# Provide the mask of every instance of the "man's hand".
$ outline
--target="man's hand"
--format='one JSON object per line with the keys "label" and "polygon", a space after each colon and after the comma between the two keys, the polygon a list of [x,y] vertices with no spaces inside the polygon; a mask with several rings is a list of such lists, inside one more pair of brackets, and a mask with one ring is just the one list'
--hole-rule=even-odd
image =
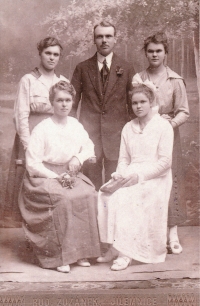
{"label": "man's hand", "polygon": [[134,174],[131,174],[124,178],[124,183],[122,187],[122,188],[125,187],[129,187],[138,183],[138,175],[136,173],[132,173]]}
{"label": "man's hand", "polygon": [[69,163],[69,170],[73,172],[78,172],[81,166],[81,164],[77,157],[74,156],[74,158],[73,156]]}

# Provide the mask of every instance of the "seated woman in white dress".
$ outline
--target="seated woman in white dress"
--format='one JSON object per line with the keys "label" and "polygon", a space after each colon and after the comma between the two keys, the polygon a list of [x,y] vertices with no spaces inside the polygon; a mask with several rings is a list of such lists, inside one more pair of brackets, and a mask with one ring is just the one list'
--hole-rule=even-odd
{"label": "seated woman in white dress", "polygon": [[60,81],[50,89],[50,100],[54,109],[54,114],[49,118],[44,120],[37,125],[32,132],[26,153],[26,167],[27,171],[25,176],[22,190],[19,199],[19,206],[24,221],[23,226],[26,235],[31,245],[41,267],[52,269],[56,268],[61,272],[70,272],[70,264],[77,262],[78,265],[86,267],[90,266],[89,258],[94,258],[100,256],[100,250],[98,229],[97,222],[97,198],[95,189],[90,180],[79,171],[83,162],[94,155],[94,146],[83,126],[74,118],[68,116],[72,106],[75,94],[73,86],[65,81]]}
{"label": "seated woman in white dress", "polygon": [[[165,261],[166,253],[168,204],[172,183],[171,166],[173,142],[173,130],[170,124],[156,112],[156,106],[152,107],[154,99],[154,85],[148,81],[145,83],[137,84],[133,84],[133,89],[131,93],[132,108],[137,118],[127,123],[122,130],[120,152],[117,169],[112,175],[112,180],[102,187],[103,192],[99,191],[98,208],[98,222],[101,242],[110,244],[111,246],[105,255],[97,259],[97,262],[108,262],[117,257],[113,262],[111,269],[116,270],[126,269],[133,259],[145,263],[157,263]],[[109,184],[113,186],[113,181],[121,187],[114,192],[109,192]]]}

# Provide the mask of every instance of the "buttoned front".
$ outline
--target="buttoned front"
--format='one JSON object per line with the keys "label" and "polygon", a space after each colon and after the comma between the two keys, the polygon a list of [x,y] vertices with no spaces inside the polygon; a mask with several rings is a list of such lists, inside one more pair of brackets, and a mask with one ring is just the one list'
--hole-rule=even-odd
{"label": "buttoned front", "polygon": [[[95,145],[95,152],[98,158],[99,152],[103,151],[106,157],[111,160],[118,160],[120,141],[121,131],[126,122],[130,120],[128,109],[128,104],[129,98],[128,93],[131,88],[131,83],[134,72],[133,68],[126,62],[115,54],[113,56],[107,85],[104,92],[100,75],[96,53],[93,57],[77,65],[72,78],[72,84],[74,85],[76,92],[76,97],[71,114],[72,116],[76,116],[76,112],[81,98],[81,110],[79,119],[90,136],[91,139]],[[119,66],[121,69],[121,73],[117,74]]]}
{"label": "buttoned front", "polygon": [[[21,141],[23,144],[24,148],[26,148],[28,144],[30,136],[29,118],[31,114],[39,114],[37,115],[45,114],[49,115],[53,114],[53,109],[49,100],[49,94],[50,86],[46,81],[43,75],[40,74],[37,68],[30,73],[22,77],[19,84],[18,88],[17,97],[15,101],[14,110],[14,121],[16,129]],[[51,86],[58,82],[58,81],[62,80],[69,81],[63,76],[57,77],[54,73]]]}

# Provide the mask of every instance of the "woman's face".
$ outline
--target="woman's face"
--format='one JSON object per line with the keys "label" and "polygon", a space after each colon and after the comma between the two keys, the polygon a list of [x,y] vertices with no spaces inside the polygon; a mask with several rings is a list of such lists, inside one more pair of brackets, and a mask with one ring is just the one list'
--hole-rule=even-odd
{"label": "woman's face", "polygon": [[149,43],[147,47],[146,54],[146,56],[149,62],[150,66],[150,67],[154,67],[154,68],[158,67],[164,63],[165,55],[166,55],[164,47],[162,43],[158,44],[153,43]]}
{"label": "woman's face", "polygon": [[67,117],[71,110],[73,104],[73,100],[72,96],[68,92],[61,90],[57,90],[55,94],[54,99],[52,103],[52,104],[54,108],[54,115],[57,117],[64,118],[62,117]]}
{"label": "woman's face", "polygon": [[142,118],[143,118],[147,117],[150,112],[151,108],[151,103],[148,98],[145,94],[141,92],[140,94],[139,92],[134,94],[133,93],[132,100],[132,107],[133,111],[137,117]]}
{"label": "woman's face", "polygon": [[41,62],[42,67],[46,70],[50,71],[55,69],[59,61],[60,55],[60,47],[58,46],[50,46],[50,47],[43,49],[42,53],[40,54]]}

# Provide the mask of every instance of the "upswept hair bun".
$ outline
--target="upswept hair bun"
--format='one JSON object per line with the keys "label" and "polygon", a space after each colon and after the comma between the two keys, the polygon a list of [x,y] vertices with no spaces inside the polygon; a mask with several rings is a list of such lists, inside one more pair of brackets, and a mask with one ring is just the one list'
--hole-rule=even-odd
{"label": "upswept hair bun", "polygon": [[73,100],[74,100],[76,93],[76,92],[73,86],[70,82],[67,82],[63,80],[60,81],[51,87],[49,94],[49,99],[52,105],[53,100],[54,102],[55,95],[57,91],[64,91],[70,94],[71,95]]}

